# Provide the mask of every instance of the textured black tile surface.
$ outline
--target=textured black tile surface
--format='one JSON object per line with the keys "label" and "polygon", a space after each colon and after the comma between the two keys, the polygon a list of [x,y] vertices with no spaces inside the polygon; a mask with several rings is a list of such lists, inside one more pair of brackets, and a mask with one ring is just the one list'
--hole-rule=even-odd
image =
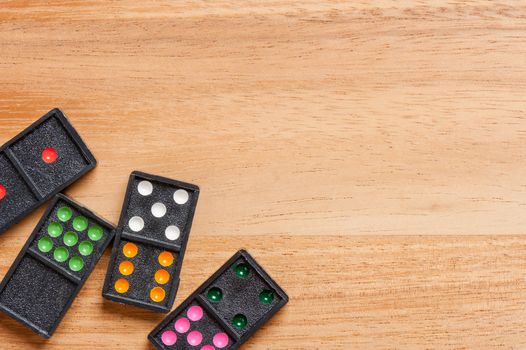
{"label": "textured black tile surface", "polygon": [[29,255],[24,255],[6,286],[0,295],[0,305],[13,314],[30,322],[36,327],[47,333],[51,333],[55,325],[61,318],[62,312],[73,296],[78,285],[61,274],[48,267],[38,260]]}
{"label": "textured black tile surface", "polygon": [[[71,124],[60,110],[53,109],[0,148],[0,193],[6,193],[0,196],[0,207],[2,214],[0,221],[0,234],[51,197],[64,189],[90,170],[96,166],[96,160]],[[46,161],[42,153],[47,150],[52,150],[56,156],[52,161]]]}
{"label": "textured black tile surface", "polygon": [[[12,317],[44,337],[50,337],[57,327],[108,245],[114,237],[113,226],[87,209],[62,194],[58,194],[51,203],[8,272],[0,285],[0,310]],[[86,250],[79,250],[80,242],[89,242],[93,249],[88,255]],[[67,239],[69,246],[65,243],[66,232],[74,233],[78,238],[77,243]],[[59,219],[56,212],[64,208],[69,208],[67,217],[63,216]],[[92,227],[101,228],[98,235],[88,233]],[[67,252],[64,259],[58,259],[61,255],[54,255],[58,251]],[[71,262],[81,260],[83,263],[80,269]],[[49,230],[50,223],[54,229],[58,222],[62,230]],[[83,218],[76,222],[77,218]]]}
{"label": "textured black tile surface", "polygon": [[[241,249],[186,300],[171,313],[149,334],[148,338],[157,349],[167,350],[184,349],[224,349],[237,349],[269,319],[288,302],[288,297],[285,293],[254,259],[249,253]],[[201,319],[191,321],[192,316],[188,312],[189,308],[197,305],[202,309],[203,315]],[[190,329],[178,329],[177,322],[185,318],[190,320],[191,325]],[[201,339],[199,344],[191,344],[192,331],[199,333]],[[235,316],[243,315],[246,319],[246,324],[241,325],[234,322]],[[211,289],[220,291],[221,298],[212,298],[209,293]],[[241,276],[235,270],[241,263],[247,273]],[[216,336],[229,340],[222,343],[216,341]],[[263,300],[259,297],[263,292],[271,297]],[[175,343],[165,341],[177,337]]]}
{"label": "textured black tile surface", "polygon": [[18,217],[22,216],[26,209],[38,204],[38,200],[9,160],[4,154],[0,153],[0,184],[6,188],[8,192],[4,198],[0,202],[0,232]]}
{"label": "textured black tile surface", "polygon": [[[141,307],[154,311],[167,312],[171,309],[177,291],[182,263],[199,194],[199,188],[194,185],[166,178],[140,172],[133,172],[130,177],[117,230],[117,233],[103,290],[103,296],[108,299]],[[138,256],[128,257],[123,253],[124,244],[129,242],[139,247]],[[164,284],[156,283],[155,274],[160,268],[166,270],[170,276],[168,283]],[[163,252],[167,252],[174,257],[174,262],[168,266],[160,266],[158,259],[159,255]],[[135,271],[130,275],[123,275],[118,267],[124,262],[132,263]],[[166,296],[161,300],[155,301],[149,296],[153,288],[161,288]],[[117,291],[116,283],[124,281],[129,285],[129,289]],[[163,208],[159,213],[154,209],[159,207]]]}
{"label": "textured black tile surface", "polygon": [[[38,189],[41,194],[45,196],[55,191],[65,183],[73,179],[84,170],[85,167],[89,166],[89,162],[82,154],[80,149],[62,124],[55,116],[48,119],[41,124],[12,145],[10,148],[18,161],[22,169],[28,176]],[[42,151],[47,148],[52,148],[56,150],[58,155],[56,161],[50,164],[43,162],[41,157]]]}

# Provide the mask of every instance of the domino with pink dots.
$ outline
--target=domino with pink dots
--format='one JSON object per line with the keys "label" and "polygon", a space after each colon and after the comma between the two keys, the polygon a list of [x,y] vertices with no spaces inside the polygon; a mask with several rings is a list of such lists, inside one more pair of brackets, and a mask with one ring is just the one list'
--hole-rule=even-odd
{"label": "domino with pink dots", "polygon": [[240,250],[186,300],[153,330],[148,337],[155,347],[160,350],[196,350],[237,349],[268,320],[288,302],[288,296],[263,269],[247,251]]}

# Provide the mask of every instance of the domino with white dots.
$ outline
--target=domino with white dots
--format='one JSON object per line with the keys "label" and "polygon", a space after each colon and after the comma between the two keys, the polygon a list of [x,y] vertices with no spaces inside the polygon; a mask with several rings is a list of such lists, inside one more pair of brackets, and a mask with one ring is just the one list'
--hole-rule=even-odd
{"label": "domino with white dots", "polygon": [[115,241],[102,295],[107,299],[166,313],[171,309],[177,290],[182,263],[199,194],[199,188],[191,184],[136,171],[131,174],[120,218]]}

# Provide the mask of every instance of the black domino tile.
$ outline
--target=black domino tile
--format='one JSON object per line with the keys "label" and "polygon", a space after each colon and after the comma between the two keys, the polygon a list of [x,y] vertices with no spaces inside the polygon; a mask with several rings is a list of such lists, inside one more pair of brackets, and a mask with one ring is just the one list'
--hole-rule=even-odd
{"label": "black domino tile", "polygon": [[[103,296],[109,300],[132,305],[159,312],[168,312],[173,305],[179,284],[179,277],[186,247],[199,194],[199,188],[194,185],[162,177],[135,171],[130,176],[108,269],[103,289]],[[158,270],[165,270],[169,275],[169,282],[161,284],[156,281],[155,275]],[[163,253],[168,254],[173,257],[173,263],[166,266],[160,265],[159,256]],[[162,216],[155,216],[152,209],[158,202],[162,204],[166,210]],[[130,244],[137,248],[137,255],[131,256],[126,256],[123,251]],[[160,289],[164,292],[164,298],[156,300],[151,299],[151,292]],[[120,265],[132,263],[134,268],[133,273],[122,273]],[[186,202],[177,203],[174,198],[175,192],[187,194]],[[177,227],[178,233],[177,237],[165,233],[168,227]],[[147,191],[141,194],[139,190],[144,183],[150,184],[151,192]],[[137,218],[141,219],[143,225],[139,228],[130,223]],[[117,288],[124,283],[125,289]]]}
{"label": "black domino tile", "polygon": [[[0,148],[0,211],[4,215],[0,215],[0,234],[51,197],[60,192],[96,166],[96,160],[69,121],[59,109],[53,109],[39,119]],[[43,152],[50,149],[55,151],[56,158],[48,162],[43,160]]]}
{"label": "black domino tile", "polygon": [[[54,198],[0,285],[0,310],[44,337],[49,338],[54,332],[115,234],[113,225],[64,195],[58,194]],[[77,241],[67,241],[69,245],[65,244],[66,232],[73,232],[77,237]],[[70,218],[62,216],[62,221],[58,215],[59,209],[69,208]],[[70,262],[79,260],[83,262],[82,269],[78,269]],[[56,251],[67,252],[67,256],[63,262],[60,254],[54,255]],[[92,250],[83,250],[83,255],[80,249],[82,242],[87,242],[82,247],[91,246]],[[63,230],[53,230],[49,227],[56,229],[58,223]],[[85,225],[77,225],[84,221]],[[48,243],[47,247],[41,243]],[[74,220],[79,217],[79,221]]]}
{"label": "black domino tile", "polygon": [[6,194],[4,198],[0,200],[0,223],[0,231],[7,229],[8,226],[19,218],[23,216],[27,208],[31,208],[38,205],[38,200],[34,194],[8,158],[4,154],[0,153],[0,184],[6,188],[9,192],[9,195]]}
{"label": "black domino tile", "polygon": [[[178,284],[169,282],[163,285],[158,284],[154,278],[156,271],[160,269],[166,270],[170,276],[176,276],[177,272],[177,264],[174,263],[167,267],[160,265],[158,261],[158,255],[167,249],[165,249],[135,241],[130,241],[126,239],[121,239],[117,251],[121,252],[125,245],[130,242],[137,245],[138,249],[138,253],[134,258],[130,259],[122,254],[116,254],[115,266],[119,266],[123,261],[131,261],[135,267],[134,273],[123,277],[120,273],[115,273],[111,281],[113,286],[118,278],[126,278],[130,285],[128,292],[124,296],[130,300],[143,301],[150,303],[150,294],[151,289],[159,286],[163,288],[167,295],[176,295],[172,291],[177,289]],[[158,305],[164,307],[168,307],[173,301],[166,297],[163,301],[156,303],[151,302],[152,305]],[[176,253],[174,251],[174,261],[179,260]]]}
{"label": "black domino tile", "polygon": [[[263,269],[247,251],[241,249],[188,298],[162,321],[147,337],[158,350],[181,350],[202,349],[206,350],[223,349],[237,349],[266,322],[288,302],[288,296]],[[249,274],[242,278],[237,276],[235,269],[240,263],[248,267]],[[236,315],[244,315],[247,324],[240,328],[235,326],[232,321]],[[219,300],[211,300],[208,295],[211,289],[220,290],[223,297]],[[261,302],[259,297],[262,291],[270,292],[272,298],[266,303]],[[193,317],[196,313],[191,310],[196,307],[202,311],[202,317]],[[179,323],[183,325],[190,323],[190,327],[179,327]]]}

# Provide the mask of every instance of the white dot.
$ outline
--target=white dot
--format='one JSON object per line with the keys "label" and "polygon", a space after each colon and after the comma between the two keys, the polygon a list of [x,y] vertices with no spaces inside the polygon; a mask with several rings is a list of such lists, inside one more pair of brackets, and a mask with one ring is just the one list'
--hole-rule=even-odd
{"label": "white dot", "polygon": [[138,191],[141,195],[146,196],[150,195],[153,191],[153,186],[151,182],[144,180],[146,181],[141,181],[138,185]]}
{"label": "white dot", "polygon": [[153,204],[151,208],[152,215],[158,218],[159,218],[163,217],[166,213],[167,210],[165,205],[162,203],[158,202],[154,204]]}
{"label": "white dot", "polygon": [[178,204],[184,204],[188,201],[189,197],[189,195],[187,191],[182,189],[176,190],[173,196],[174,201]]}
{"label": "white dot", "polygon": [[177,240],[180,236],[180,230],[177,226],[173,225],[166,227],[165,234],[166,238],[173,241],[173,240]]}
{"label": "white dot", "polygon": [[144,221],[141,217],[137,216],[133,216],[129,221],[129,226],[132,231],[137,232],[141,231],[144,227]]}

